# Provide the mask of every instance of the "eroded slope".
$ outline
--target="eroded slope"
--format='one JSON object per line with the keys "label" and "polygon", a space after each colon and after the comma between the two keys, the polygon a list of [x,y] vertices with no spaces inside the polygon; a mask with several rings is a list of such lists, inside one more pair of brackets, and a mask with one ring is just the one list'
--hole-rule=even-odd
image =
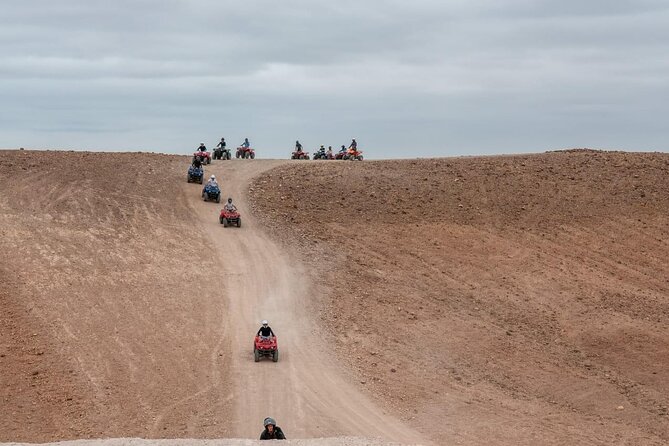
{"label": "eroded slope", "polygon": [[352,163],[342,162],[300,163],[274,170],[257,180],[251,190],[257,210],[288,246],[299,246],[313,262],[312,274],[321,281],[325,300],[321,318],[333,337],[339,357],[348,363],[362,386],[396,413],[439,441],[463,441],[469,444],[577,444],[662,444],[669,441],[668,395],[669,257],[669,155],[576,151],[522,156]]}
{"label": "eroded slope", "polygon": [[213,256],[198,229],[182,189],[188,160],[184,157],[144,154],[6,151],[0,153],[0,398],[0,441],[50,441],[71,438],[225,436],[228,409],[222,327],[224,300],[218,297],[224,285],[200,265],[213,265]]}

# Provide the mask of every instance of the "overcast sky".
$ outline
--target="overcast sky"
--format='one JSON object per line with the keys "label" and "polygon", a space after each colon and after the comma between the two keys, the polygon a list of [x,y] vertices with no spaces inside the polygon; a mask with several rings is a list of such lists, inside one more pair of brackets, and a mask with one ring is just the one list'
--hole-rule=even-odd
{"label": "overcast sky", "polygon": [[669,151],[669,1],[665,0],[273,0],[57,0],[3,0],[0,21],[0,147],[59,148],[102,150],[146,150],[188,154],[202,141],[213,147],[222,136],[234,147],[247,136],[261,157],[286,157],[298,138],[311,151],[320,144],[340,146],[355,137],[370,158],[530,152],[569,147],[592,147],[630,150]]}

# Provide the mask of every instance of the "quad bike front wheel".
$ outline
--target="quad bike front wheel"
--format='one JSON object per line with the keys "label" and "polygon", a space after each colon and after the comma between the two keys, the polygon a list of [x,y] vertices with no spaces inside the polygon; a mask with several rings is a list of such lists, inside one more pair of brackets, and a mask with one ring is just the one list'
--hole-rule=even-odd
{"label": "quad bike front wheel", "polygon": [[237,226],[238,228],[241,227],[241,218],[238,218],[237,222]]}
{"label": "quad bike front wheel", "polygon": [[272,354],[272,361],[274,362],[278,362],[279,357],[279,353],[278,350],[275,350]]}
{"label": "quad bike front wheel", "polygon": [[254,362],[259,362],[260,360],[260,352],[256,349],[254,349]]}

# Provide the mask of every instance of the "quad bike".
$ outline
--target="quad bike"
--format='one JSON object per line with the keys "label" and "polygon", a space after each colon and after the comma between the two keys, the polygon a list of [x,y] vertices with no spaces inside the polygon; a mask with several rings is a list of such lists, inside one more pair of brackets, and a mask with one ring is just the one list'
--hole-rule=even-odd
{"label": "quad bike", "polygon": [[322,159],[324,160],[328,158],[324,149],[319,149],[318,151],[314,153],[313,158],[315,160]]}
{"label": "quad bike", "polygon": [[241,146],[237,148],[236,154],[236,158],[253,159],[255,158],[255,150],[249,147],[241,147]]}
{"label": "quad bike", "polygon": [[198,159],[204,164],[210,164],[211,162],[211,156],[209,152],[204,152],[197,150],[199,151],[194,152],[192,161],[194,161]]}
{"label": "quad bike", "polygon": [[343,151],[339,151],[334,155],[334,159],[336,160],[349,159],[345,156],[347,156],[347,152]]}
{"label": "quad bike", "polygon": [[187,183],[192,183],[190,182],[202,184],[203,183],[204,169],[201,167],[196,167],[192,165],[191,165],[188,170],[187,179]]}
{"label": "quad bike", "polygon": [[292,152],[291,159],[310,160],[309,153],[301,150],[297,150]]}
{"label": "quad bike", "polygon": [[237,227],[241,227],[241,217],[238,211],[228,211],[222,208],[219,218],[220,223],[225,227],[231,226],[232,225],[236,225]]}
{"label": "quad bike", "polygon": [[216,186],[208,186],[208,185],[203,188],[202,195],[203,201],[215,201],[220,204],[220,195],[221,197],[220,187]]}
{"label": "quad bike", "polygon": [[213,154],[213,159],[216,160],[230,160],[231,158],[231,152],[229,149],[219,148],[215,148]]}
{"label": "quad bike", "polygon": [[254,340],[254,361],[259,362],[261,357],[271,357],[273,362],[277,362],[279,358],[279,354],[276,336],[270,337],[256,336]]}
{"label": "quad bike", "polygon": [[345,155],[344,154],[344,159],[353,160],[357,160],[362,161],[363,159],[362,151],[360,151],[356,149],[348,149]]}

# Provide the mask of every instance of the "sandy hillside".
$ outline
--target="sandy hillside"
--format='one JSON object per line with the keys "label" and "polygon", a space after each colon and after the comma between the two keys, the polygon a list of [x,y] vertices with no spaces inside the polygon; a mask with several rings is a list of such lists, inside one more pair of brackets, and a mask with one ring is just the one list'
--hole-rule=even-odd
{"label": "sandy hillside", "polygon": [[299,250],[307,261],[310,275],[321,286],[311,297],[320,307],[320,321],[330,335],[338,359],[349,366],[351,380],[394,414],[439,444],[499,445],[600,444],[656,445],[669,444],[669,155],[570,151],[535,155],[404,161],[352,162],[298,162],[270,171],[256,180],[251,189],[255,210],[287,250]]}
{"label": "sandy hillside", "polygon": [[[290,439],[331,437],[315,444],[357,444],[394,442],[430,444],[423,435],[394,418],[349,379],[346,370],[333,357],[314,325],[316,309],[309,298],[313,289],[298,252],[282,249],[248,211],[245,193],[252,178],[287,161],[255,160],[218,161],[207,167],[207,175],[217,174],[226,196],[233,196],[243,215],[242,228],[225,228],[218,222],[219,205],[201,200],[199,185],[185,182],[189,157],[141,154],[6,151],[0,154],[0,277],[0,402],[0,441],[35,442],[116,437],[170,438],[258,438],[264,416],[275,416]],[[262,318],[270,319],[280,341],[280,362],[253,362],[252,339]]]}
{"label": "sandy hillside", "polygon": [[[596,444],[660,445],[669,442],[669,155],[574,151],[525,156],[365,162],[217,161],[206,169],[222,182],[224,198],[232,195],[243,214],[242,228],[223,228],[218,221],[219,205],[201,201],[200,186],[184,181],[188,157],[142,154],[0,151],[0,379],[0,441],[31,442],[122,437],[185,439],[257,438],[262,418],[272,414],[291,438],[306,439],[295,444],[467,444],[471,445]],[[253,363],[251,340],[261,318],[269,318],[280,339],[281,361]],[[253,444],[253,440],[229,440],[228,444]]]}

